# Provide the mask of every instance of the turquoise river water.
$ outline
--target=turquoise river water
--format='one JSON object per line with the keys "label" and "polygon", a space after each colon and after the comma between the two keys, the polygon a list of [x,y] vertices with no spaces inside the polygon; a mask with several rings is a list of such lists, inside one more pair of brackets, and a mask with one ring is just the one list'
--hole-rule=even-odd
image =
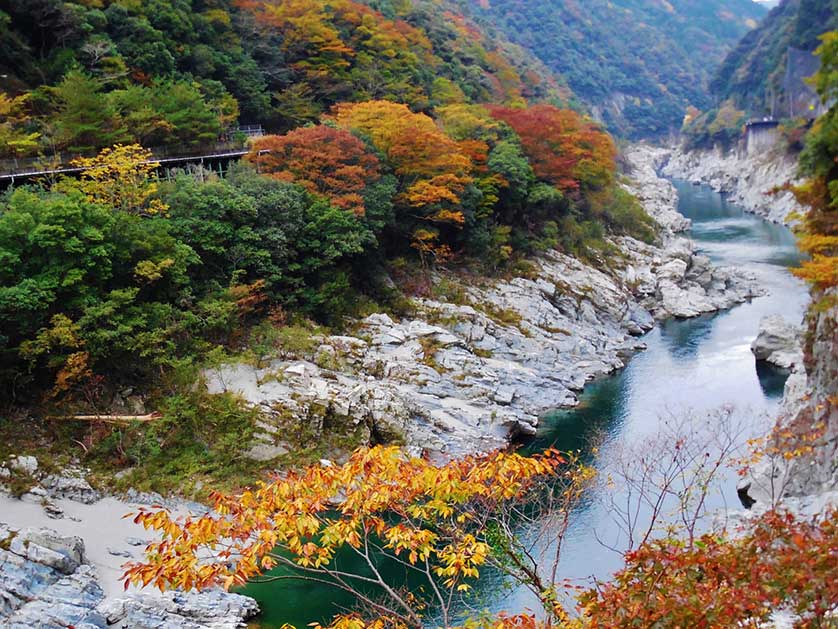
{"label": "turquoise river water", "polygon": [[[689,236],[715,263],[748,269],[770,293],[717,315],[665,322],[643,337],[648,349],[634,356],[623,371],[587,386],[580,407],[548,414],[542,421],[538,436],[525,447],[533,452],[553,445],[562,450],[589,450],[592,436],[596,434],[600,446],[596,455],[588,454],[589,463],[602,468],[613,450],[657,433],[666,417],[689,415],[710,423],[713,411],[729,404],[734,421],[766,424],[782,396],[785,374],[756,366],[749,345],[757,333],[760,317],[779,313],[791,321],[800,322],[807,302],[806,288],[787,271],[800,259],[793,236],[787,228],[766,222],[726,202],[722,196],[705,187],[675,181],[680,197],[680,211],[694,222]],[[621,565],[620,556],[600,541],[614,539],[618,532],[606,502],[594,490],[574,513],[561,557],[560,576],[588,584],[591,578],[605,579]],[[299,628],[313,621],[323,622],[352,604],[341,592],[322,586],[289,581],[249,585],[244,591],[258,600],[263,611],[255,626],[273,628],[289,622]],[[527,591],[507,586],[499,576],[488,573],[482,577],[473,605],[478,609],[520,611],[535,607]],[[735,475],[731,472],[723,477],[719,491],[710,497],[710,507],[736,506]]]}

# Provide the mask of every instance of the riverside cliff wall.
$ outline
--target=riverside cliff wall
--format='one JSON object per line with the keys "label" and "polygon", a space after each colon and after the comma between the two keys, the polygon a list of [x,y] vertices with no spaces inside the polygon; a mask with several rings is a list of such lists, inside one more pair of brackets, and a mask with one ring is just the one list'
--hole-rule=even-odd
{"label": "riverside cliff wall", "polygon": [[724,152],[720,149],[687,151],[679,147],[669,151],[668,158],[662,165],[661,172],[666,176],[708,185],[717,191],[727,194],[731,201],[743,207],[746,211],[756,214],[776,223],[792,224],[789,214],[803,211],[790,192],[773,192],[779,187],[797,181],[797,156],[786,153],[778,147],[769,150],[750,153],[735,151]]}

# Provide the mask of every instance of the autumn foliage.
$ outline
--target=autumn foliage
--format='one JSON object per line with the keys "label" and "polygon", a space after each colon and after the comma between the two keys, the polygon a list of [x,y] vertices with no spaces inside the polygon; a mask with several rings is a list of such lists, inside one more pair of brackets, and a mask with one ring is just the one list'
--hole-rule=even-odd
{"label": "autumn foliage", "polygon": [[798,616],[795,627],[821,627],[838,607],[838,512],[831,512],[819,525],[797,520],[791,515],[771,511],[760,517],[741,538],[730,540],[707,534],[691,546],[672,539],[652,542],[628,554],[626,567],[617,573],[613,581],[583,595],[580,600],[586,627],[609,629],[636,627],[688,627],[707,628],[739,626],[756,626],[775,610],[786,609]]}
{"label": "autumn foliage", "polygon": [[822,36],[822,44],[816,52],[821,58],[821,68],[812,80],[824,104],[829,104],[830,108],[813,126],[808,135],[801,159],[802,170],[808,178],[804,183],[792,189],[798,200],[807,210],[799,230],[799,247],[811,256],[810,260],[804,261],[800,268],[795,270],[795,274],[811,283],[818,289],[824,290],[838,285],[838,157],[838,106],[835,101],[838,96],[838,33],[832,32]]}
{"label": "autumn foliage", "polygon": [[71,184],[65,181],[65,185],[74,186],[86,194],[90,201],[130,213],[144,215],[153,215],[167,212],[168,207],[157,197],[157,183],[150,177],[159,164],[153,158],[151,151],[136,144],[104,148],[97,156],[89,158],[77,158],[71,165],[82,170],[78,182]]}
{"label": "autumn foliage", "polygon": [[602,188],[612,180],[615,169],[616,148],[611,137],[597,125],[571,110],[558,108],[547,104],[539,104],[526,109],[492,106],[488,108],[494,117],[509,124],[520,137],[523,148],[537,176],[565,191],[587,188]]}
{"label": "autumn foliage", "polygon": [[281,136],[267,136],[254,141],[247,159],[256,165],[259,172],[280,180],[300,184],[310,192],[326,197],[334,206],[362,216],[365,211],[363,195],[367,187],[379,179],[379,160],[369,152],[363,142],[349,132],[324,125],[300,128]]}
{"label": "autumn foliage", "polygon": [[[574,619],[562,608],[562,598],[567,592],[559,582],[542,582],[536,566],[528,567],[529,556],[509,528],[515,522],[504,518],[508,505],[522,518],[521,504],[551,485],[570,483],[576,501],[586,485],[572,481],[579,463],[551,451],[533,458],[502,452],[435,465],[389,446],[358,450],[344,465],[316,465],[288,474],[236,496],[215,495],[215,513],[178,520],[166,509],[140,511],[133,519],[162,537],[148,546],[146,561],[128,565],[125,584],[184,589],[240,585],[281,565],[288,576],[330,583],[355,595],[364,611],[340,615],[329,625],[333,629],[376,629],[423,626],[426,610],[442,614],[442,627],[457,626],[450,602],[472,585],[487,565],[500,569],[537,593],[549,623],[528,615],[504,615],[465,626],[498,629],[534,629],[553,625],[573,629],[648,627],[695,627],[702,629],[756,625],[778,609],[790,610],[798,618],[795,627],[820,627],[838,607],[838,512],[830,512],[818,523],[802,521],[789,514],[770,511],[744,526],[736,537],[708,534],[692,539],[670,537],[649,540],[625,555],[626,565],[610,581],[578,594],[578,616]],[[423,597],[385,578],[379,568],[385,560],[396,561],[423,580]],[[365,567],[365,573],[344,572],[336,558],[342,551],[355,555]],[[560,519],[565,520],[573,506],[568,502]]]}
{"label": "autumn foliage", "polygon": [[339,127],[351,130],[367,138],[377,150],[384,154],[400,181],[396,203],[402,210],[402,218],[415,225],[412,236],[413,246],[422,252],[440,258],[448,251],[448,246],[437,244],[440,224],[459,229],[464,224],[465,218],[460,208],[461,198],[468,185],[472,183],[473,162],[460,145],[438,128],[433,119],[424,114],[411,112],[406,105],[383,101],[370,101],[362,103],[338,105],[334,111],[334,121]]}
{"label": "autumn foliage", "polygon": [[[553,450],[533,458],[500,452],[481,457],[469,457],[438,466],[418,458],[411,458],[394,446],[359,450],[343,465],[316,465],[284,476],[237,496],[215,495],[215,513],[179,521],[167,510],[143,510],[133,519],[163,537],[149,546],[145,563],[132,563],[125,572],[126,584],[184,589],[241,585],[279,564],[289,567],[302,577],[329,579],[335,586],[350,591],[377,614],[411,626],[422,626],[420,608],[411,594],[382,579],[377,562],[383,557],[393,558],[424,579],[426,590],[433,593],[434,602],[445,606],[457,592],[467,591],[494,551],[482,527],[474,525],[506,505],[522,499],[533,482],[556,475],[564,459]],[[354,553],[370,568],[371,576],[346,575],[333,562],[340,550]],[[381,597],[365,594],[358,587],[364,584],[376,586]]]}
{"label": "autumn foliage", "polygon": [[284,58],[298,74],[298,81],[304,81],[316,93],[326,94],[339,92],[354,84],[355,92],[342,94],[359,100],[387,97],[406,102],[424,103],[423,87],[418,79],[422,65],[433,67],[436,63],[430,42],[423,32],[402,20],[390,20],[362,3],[348,0],[240,0],[237,6],[253,15],[257,26],[265,31],[266,38],[274,35]]}

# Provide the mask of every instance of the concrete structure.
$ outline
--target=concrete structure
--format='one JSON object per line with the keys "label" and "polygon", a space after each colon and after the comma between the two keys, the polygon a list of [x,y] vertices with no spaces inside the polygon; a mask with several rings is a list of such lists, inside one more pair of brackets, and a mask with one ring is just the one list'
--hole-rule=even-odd
{"label": "concrete structure", "polygon": [[754,155],[766,152],[775,146],[778,142],[780,138],[779,129],[779,121],[771,119],[765,119],[761,120],[751,120],[746,124],[745,139],[745,147],[747,155]]}

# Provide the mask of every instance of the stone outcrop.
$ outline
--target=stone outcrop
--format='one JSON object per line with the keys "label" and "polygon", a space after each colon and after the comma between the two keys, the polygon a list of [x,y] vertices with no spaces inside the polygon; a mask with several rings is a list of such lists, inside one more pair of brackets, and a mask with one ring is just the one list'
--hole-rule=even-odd
{"label": "stone outcrop", "polygon": [[808,395],[795,417],[794,421],[805,429],[815,430],[820,426],[822,434],[812,456],[800,459],[792,472],[787,494],[794,496],[802,496],[829,493],[833,495],[832,505],[838,506],[838,288],[834,287],[824,292],[813,291],[813,305],[807,317],[807,331],[804,350]]}
{"label": "stone outcrop", "polygon": [[691,151],[676,148],[671,151],[668,158],[662,162],[662,172],[667,176],[708,185],[718,192],[726,193],[731,201],[741,206],[746,210],[759,215],[775,223],[789,224],[788,214],[801,211],[800,207],[790,192],[772,193],[774,189],[797,179],[797,161],[795,156],[787,155],[776,149],[762,154],[748,156],[735,151],[725,152],[719,149]]}
{"label": "stone outcrop", "polygon": [[758,336],[752,343],[751,348],[756,360],[763,361],[784,369],[790,369],[803,363],[803,356],[801,342],[801,332],[799,328],[789,323],[781,315],[771,315],[761,318]]}
{"label": "stone outcrop", "polygon": [[250,598],[217,590],[195,593],[170,592],[163,595],[147,593],[132,593],[118,598],[106,599],[96,569],[87,562],[83,539],[76,537],[63,537],[48,529],[31,529],[15,530],[0,522],[0,626],[10,629],[28,629],[35,627],[46,629],[105,629],[112,626],[129,629],[156,629],[162,627],[177,629],[233,629],[244,626],[246,620],[258,613],[258,605]]}
{"label": "stone outcrop", "polygon": [[768,460],[757,466],[740,484],[740,496],[745,496],[747,505],[761,512],[781,500],[784,506],[808,517],[824,514],[828,509],[838,507],[838,360],[838,289],[832,288],[825,293],[815,292],[813,301],[821,306],[812,307],[806,321],[808,329],[804,349],[804,362],[795,364],[786,385],[779,425],[785,433],[801,438],[817,437],[813,440],[800,441],[802,445],[814,445],[812,451],[788,460]]}
{"label": "stone outcrop", "polygon": [[629,175],[633,182],[625,187],[641,201],[644,208],[663,228],[675,233],[686,231],[691,227],[691,221],[678,212],[678,194],[674,187],[668,180],[658,177],[657,173],[671,158],[671,150],[641,144],[630,146],[624,153],[625,160],[630,170]]}
{"label": "stone outcrop", "polygon": [[[243,364],[225,365],[204,373],[210,392],[235,391],[265,412],[262,431],[249,456],[264,461],[289,449],[283,438],[289,418],[307,418],[310,433],[318,434],[324,422],[339,421],[367,432],[372,440],[400,440],[414,450],[447,457],[499,448],[518,435],[534,433],[539,415],[559,407],[573,406],[585,382],[623,367],[625,358],[644,346],[639,336],[653,327],[655,321],[673,317],[692,317],[730,307],[758,294],[753,278],[736,271],[714,267],[707,257],[696,253],[691,242],[674,233],[690,225],[676,210],[677,196],[673,186],[654,172],[663,155],[659,150],[641,146],[628,153],[633,181],[626,187],[641,195],[645,208],[661,225],[660,243],[649,245],[630,238],[615,239],[612,259],[595,267],[558,252],[548,252],[533,262],[535,271],[527,276],[500,280],[460,281],[462,298],[455,303],[423,299],[415,301],[416,315],[398,322],[384,314],[375,314],[359,322],[352,336],[323,337],[315,354],[295,360],[275,360],[259,368]],[[447,282],[458,283],[457,276],[447,276]]]}
{"label": "stone outcrop", "polygon": [[218,590],[209,590],[201,592],[167,592],[161,595],[136,595],[124,598],[107,600],[98,606],[97,610],[106,620],[107,626],[122,629],[137,629],[163,627],[181,629],[234,629],[245,626],[245,621],[258,613],[258,604],[251,598]]}

